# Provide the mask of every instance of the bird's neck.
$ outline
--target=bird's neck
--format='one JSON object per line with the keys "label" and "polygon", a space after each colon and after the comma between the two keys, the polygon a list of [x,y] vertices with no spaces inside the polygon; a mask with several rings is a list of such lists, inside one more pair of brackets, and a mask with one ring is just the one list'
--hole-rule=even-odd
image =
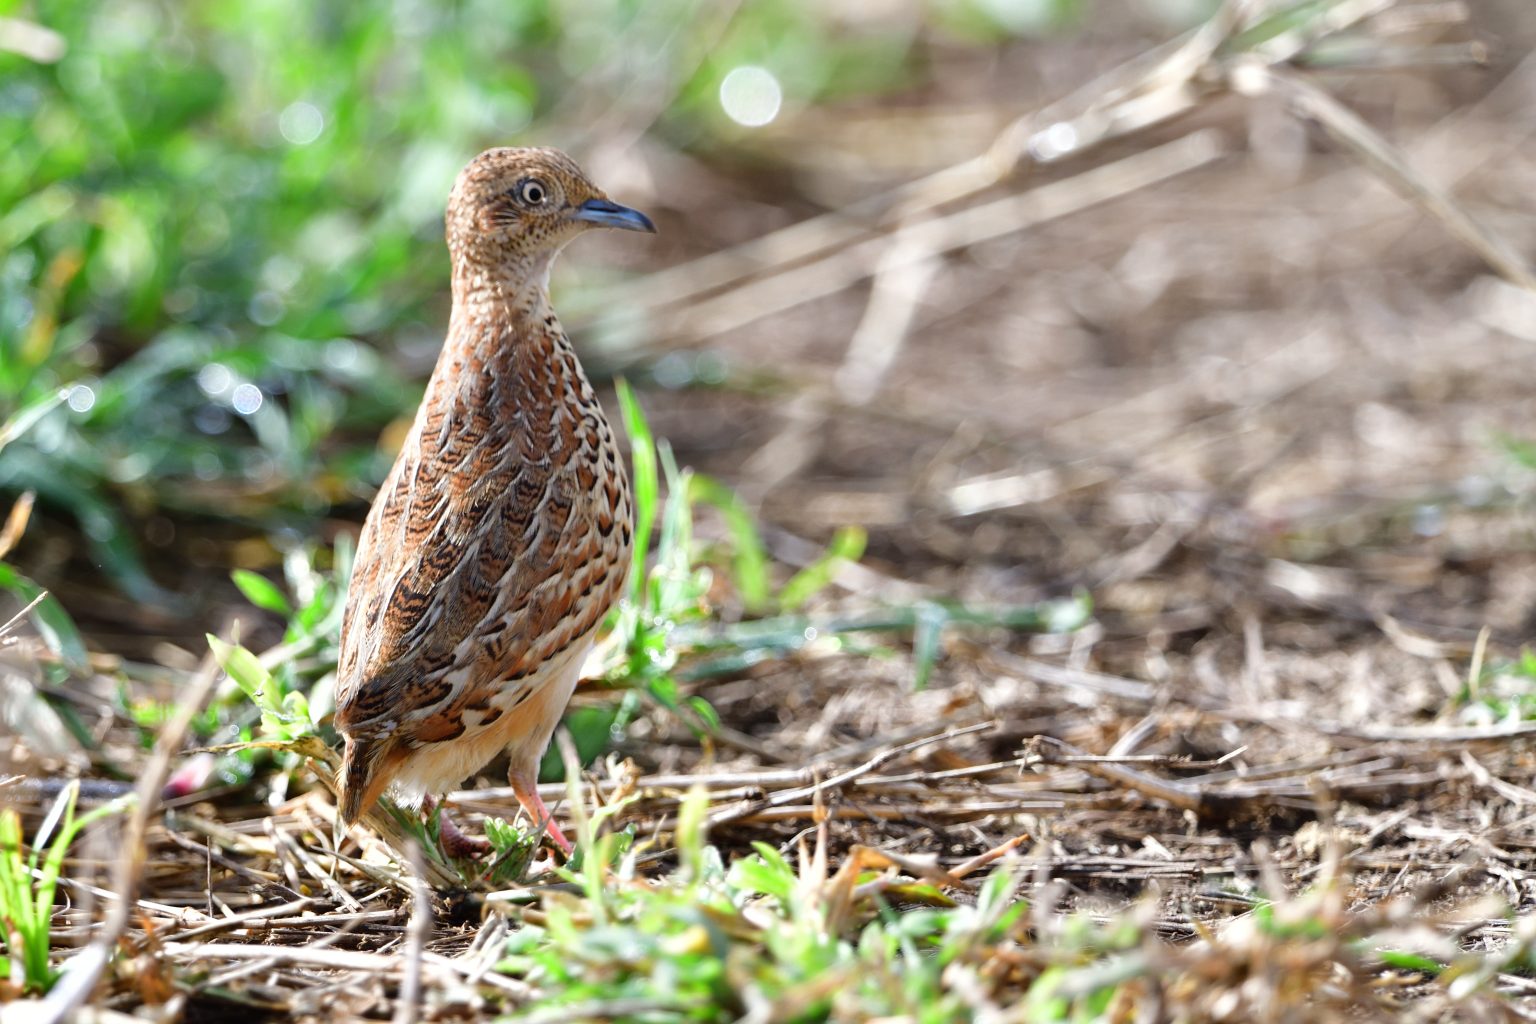
{"label": "bird's neck", "polygon": [[427,417],[431,409],[458,410],[523,403],[530,388],[545,388],[552,373],[568,366],[562,355],[570,345],[554,314],[547,292],[548,260],[517,273],[477,273],[473,267],[455,267],[452,310],[449,329],[423,403],[421,417]]}
{"label": "bird's neck", "polygon": [[[456,328],[482,323],[510,322],[541,317],[549,311],[548,282],[552,257],[546,255],[513,265],[502,264],[491,266],[468,260],[458,263],[453,270],[451,327]],[[450,337],[461,332],[450,329]]]}

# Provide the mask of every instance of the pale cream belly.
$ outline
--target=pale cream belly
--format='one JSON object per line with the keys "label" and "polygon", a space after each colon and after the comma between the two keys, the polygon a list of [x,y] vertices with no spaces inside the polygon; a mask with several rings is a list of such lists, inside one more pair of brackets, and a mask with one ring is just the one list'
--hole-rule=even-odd
{"label": "pale cream belly", "polygon": [[571,645],[565,653],[545,665],[530,682],[533,692],[519,703],[512,704],[525,688],[511,684],[489,702],[504,712],[488,725],[467,725],[465,732],[447,741],[422,745],[403,760],[390,786],[392,797],[401,805],[418,807],[425,796],[441,794],[455,789],[504,750],[508,751],[513,771],[534,771],[571,697],[592,644],[590,634]]}

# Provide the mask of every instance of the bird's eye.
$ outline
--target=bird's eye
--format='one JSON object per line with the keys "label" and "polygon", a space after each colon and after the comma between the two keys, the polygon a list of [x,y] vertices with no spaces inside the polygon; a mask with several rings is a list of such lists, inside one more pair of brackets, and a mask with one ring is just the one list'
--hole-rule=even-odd
{"label": "bird's eye", "polygon": [[536,206],[542,204],[547,196],[547,190],[543,183],[535,179],[527,179],[518,184],[516,191],[518,199],[523,203],[530,206]]}

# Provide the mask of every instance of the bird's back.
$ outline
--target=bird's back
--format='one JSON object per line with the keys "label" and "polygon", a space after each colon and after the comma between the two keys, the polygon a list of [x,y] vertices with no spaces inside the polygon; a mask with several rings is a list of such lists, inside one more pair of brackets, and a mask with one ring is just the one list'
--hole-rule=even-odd
{"label": "bird's back", "polygon": [[359,545],[343,623],[337,690],[337,726],[357,743],[389,741],[404,749],[450,740],[488,724],[493,697],[499,709],[528,695],[545,680],[539,671],[590,633],[621,592],[631,554],[630,492],[611,428],[559,323],[546,306],[516,311],[509,317],[455,321],[410,434],[368,517]]}

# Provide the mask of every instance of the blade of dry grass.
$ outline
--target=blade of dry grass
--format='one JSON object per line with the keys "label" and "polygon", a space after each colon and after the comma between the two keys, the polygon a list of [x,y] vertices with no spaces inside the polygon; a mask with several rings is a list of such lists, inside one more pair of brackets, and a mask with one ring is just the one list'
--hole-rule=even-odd
{"label": "blade of dry grass", "polygon": [[41,1020],[49,1024],[69,1020],[90,997],[126,929],[143,876],[148,847],[145,839],[152,817],[159,811],[161,792],[170,773],[172,761],[179,753],[194,716],[201,710],[221,673],[210,651],[186,693],[182,694],[174,713],[160,730],[154,749],[135,789],[135,805],[123,833],[121,846],[122,856],[112,877],[111,900],[106,917],[94,941],[68,963],[60,979],[45,1000]]}
{"label": "blade of dry grass", "polygon": [[411,865],[412,907],[406,935],[405,969],[393,1020],[394,1024],[415,1024],[420,1014],[422,990],[422,967],[426,944],[431,935],[433,922],[432,894],[425,882],[425,872],[419,848],[413,843],[408,847],[407,855]]}
{"label": "blade of dry grass", "polygon": [[1256,62],[1241,62],[1230,71],[1234,90],[1250,96],[1273,92],[1283,97],[1297,115],[1315,122],[1359,160],[1364,167],[1440,223],[1505,279],[1536,293],[1536,274],[1513,246],[1478,222],[1448,190],[1415,168],[1406,155],[1350,109],[1318,87],[1295,74]]}

